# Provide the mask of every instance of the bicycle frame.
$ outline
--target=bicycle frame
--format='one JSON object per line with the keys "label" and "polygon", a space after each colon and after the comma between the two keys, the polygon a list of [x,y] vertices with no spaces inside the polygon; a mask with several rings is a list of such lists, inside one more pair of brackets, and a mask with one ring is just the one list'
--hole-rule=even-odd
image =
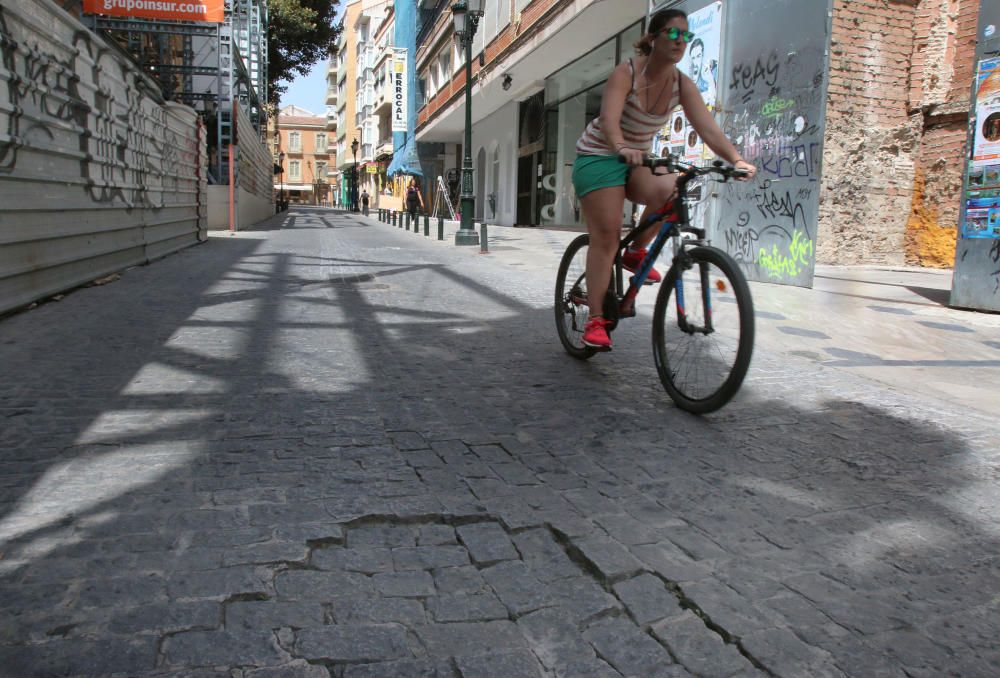
{"label": "bicycle frame", "polygon": [[[693,173],[683,172],[677,180],[677,197],[667,202],[635,228],[621,241],[615,263],[616,273],[615,278],[616,294],[620,301],[618,314],[622,317],[634,316],[634,302],[650,271],[662,252],[668,239],[672,239],[675,251],[674,263],[685,271],[692,265],[686,255],[686,248],[706,244],[704,230],[689,226],[689,208],[686,200],[687,184],[697,176]],[[663,223],[639,271],[631,277],[627,292],[623,287],[621,252],[643,232],[659,222]],[[685,333],[692,334],[699,332],[705,334],[712,333],[711,299],[707,268],[702,267],[700,273],[702,278],[703,302],[705,309],[705,326],[696,326],[688,322],[686,313],[682,277],[678,275],[675,283],[675,299],[678,315],[678,327]],[[696,239],[686,239],[681,237],[683,233],[692,233]]]}

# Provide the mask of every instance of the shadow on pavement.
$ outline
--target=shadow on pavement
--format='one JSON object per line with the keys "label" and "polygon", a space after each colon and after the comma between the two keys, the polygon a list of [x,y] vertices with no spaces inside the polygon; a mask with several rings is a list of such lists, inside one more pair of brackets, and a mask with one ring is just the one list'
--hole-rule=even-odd
{"label": "shadow on pavement", "polygon": [[[341,671],[346,664],[318,660],[294,640],[300,629],[343,622],[339,600],[352,585],[365,592],[379,573],[319,564],[319,551],[340,544],[350,521],[450,525],[491,518],[511,534],[543,528],[556,535],[605,592],[617,594],[615,574],[587,552],[587,540],[610,536],[741,654],[781,676],[837,669],[849,675],[920,673],[997,674],[997,603],[986,594],[998,585],[997,506],[984,438],[921,420],[893,400],[879,406],[821,393],[838,390],[788,368],[782,382],[766,376],[779,368],[758,358],[749,388],[728,410],[701,420],[674,409],[658,383],[643,322],[622,327],[613,356],[580,363],[562,354],[548,309],[496,291],[498,283],[462,268],[401,253],[403,261],[354,259],[310,251],[268,252],[260,240],[214,239],[207,245],[131,273],[116,285],[79,292],[70,304],[51,306],[0,322],[0,361],[16,376],[1,389],[0,516],[0,664],[32,674],[179,671],[196,666],[287,666],[303,659]],[[306,570],[340,582],[296,598],[279,584],[289,572]],[[430,613],[417,604],[416,620],[394,623],[430,625]],[[440,658],[462,654],[459,641]]]}

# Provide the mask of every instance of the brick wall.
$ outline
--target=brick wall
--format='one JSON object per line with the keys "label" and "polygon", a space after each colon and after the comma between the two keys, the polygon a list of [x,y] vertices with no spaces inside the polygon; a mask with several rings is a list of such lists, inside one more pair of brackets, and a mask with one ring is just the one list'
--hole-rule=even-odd
{"label": "brick wall", "polygon": [[950,265],[957,224],[979,0],[836,0],[833,27],[823,194],[821,203],[818,260],[825,263],[852,263]]}

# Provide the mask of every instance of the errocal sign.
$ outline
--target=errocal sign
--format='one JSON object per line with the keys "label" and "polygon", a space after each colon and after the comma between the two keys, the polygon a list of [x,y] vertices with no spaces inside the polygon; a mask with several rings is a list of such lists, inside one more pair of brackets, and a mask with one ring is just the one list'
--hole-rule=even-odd
{"label": "errocal sign", "polygon": [[407,117],[407,94],[406,90],[407,70],[407,49],[395,49],[392,71],[392,85],[393,89],[392,98],[392,132],[408,132]]}

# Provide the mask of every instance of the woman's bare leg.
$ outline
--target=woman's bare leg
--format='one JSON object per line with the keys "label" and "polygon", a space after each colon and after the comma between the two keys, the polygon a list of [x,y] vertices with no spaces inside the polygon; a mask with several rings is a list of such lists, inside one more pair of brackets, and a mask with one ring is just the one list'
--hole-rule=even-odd
{"label": "woman's bare leg", "polygon": [[610,284],[612,268],[620,240],[622,225],[622,211],[626,194],[625,185],[600,189],[588,193],[580,199],[582,209],[590,237],[590,245],[588,249],[586,277],[589,310],[592,317],[603,314],[604,295]]}
{"label": "woman's bare leg", "polygon": [[[633,202],[645,205],[639,220],[639,224],[650,214],[659,209],[668,201],[676,196],[677,174],[659,175],[653,175],[649,168],[642,167],[632,169],[626,190],[627,198]],[[656,234],[656,229],[647,229],[633,242],[633,247],[640,248],[645,247],[652,241]]]}

